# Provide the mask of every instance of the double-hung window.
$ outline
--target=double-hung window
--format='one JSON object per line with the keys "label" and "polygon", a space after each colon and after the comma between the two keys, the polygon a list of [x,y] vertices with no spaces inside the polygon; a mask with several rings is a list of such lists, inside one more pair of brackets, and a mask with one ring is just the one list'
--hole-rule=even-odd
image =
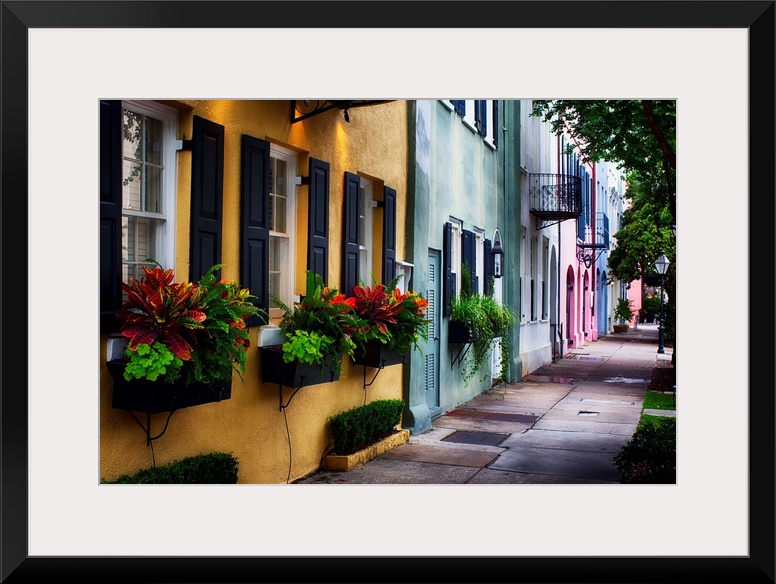
{"label": "double-hung window", "polygon": [[[373,183],[363,177],[360,177],[360,184],[358,206],[358,211],[359,231],[358,235],[359,255],[359,278],[368,286],[372,286],[373,216]],[[379,281],[381,276],[378,274],[375,278]]]}
{"label": "double-hung window", "polygon": [[460,220],[450,217],[449,221],[451,225],[452,233],[451,262],[451,269],[453,278],[455,285],[455,297],[459,296],[461,288],[461,271],[459,267],[462,261],[461,248],[462,224]]}
{"label": "double-hung window", "polygon": [[484,294],[487,284],[485,281],[485,273],[484,230],[477,228],[473,228],[473,230],[475,237],[476,261],[475,272],[477,283],[477,293],[481,295]]}
{"label": "double-hung window", "polygon": [[[297,171],[297,155],[289,150],[271,143],[270,150],[270,186],[269,203],[270,223],[269,246],[269,295],[279,298],[286,306],[293,306],[295,263],[295,218]],[[282,318],[282,310],[270,302],[270,318]]]}
{"label": "double-hung window", "polygon": [[122,105],[122,144],[121,148],[122,184],[121,238],[122,280],[127,281],[131,278],[139,279],[144,275],[141,266],[153,267],[147,259],[153,259],[166,268],[174,267],[174,223],[176,180],[176,159],[175,142],[177,131],[177,111],[157,103],[124,101]]}

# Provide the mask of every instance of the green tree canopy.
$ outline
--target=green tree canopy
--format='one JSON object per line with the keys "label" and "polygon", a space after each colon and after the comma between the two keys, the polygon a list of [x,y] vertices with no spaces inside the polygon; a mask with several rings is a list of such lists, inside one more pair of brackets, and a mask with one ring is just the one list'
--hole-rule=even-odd
{"label": "green tree canopy", "polygon": [[629,179],[635,177],[644,185],[652,185],[646,192],[666,204],[675,218],[676,126],[676,100],[534,100],[532,115],[545,118],[555,134],[567,133],[576,143],[569,148],[578,147],[584,162],[605,160],[617,163],[619,168],[624,170]]}

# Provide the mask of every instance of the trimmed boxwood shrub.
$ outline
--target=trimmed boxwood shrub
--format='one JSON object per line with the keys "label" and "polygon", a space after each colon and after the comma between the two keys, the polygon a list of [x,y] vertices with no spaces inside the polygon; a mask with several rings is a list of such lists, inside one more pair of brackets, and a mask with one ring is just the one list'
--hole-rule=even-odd
{"label": "trimmed boxwood shrub", "polygon": [[392,433],[395,427],[399,424],[404,405],[403,399],[390,399],[388,400],[377,400],[366,405],[353,408],[329,418],[331,432],[334,439],[334,445],[333,452],[338,455],[346,455],[351,454]]}
{"label": "trimmed boxwood shrub", "polygon": [[238,476],[238,461],[230,454],[215,452],[208,454],[198,455],[174,461],[166,465],[141,470],[132,475],[123,475],[114,481],[101,481],[106,484],[236,484]]}
{"label": "trimmed boxwood shrub", "polygon": [[621,483],[660,484],[676,484],[676,418],[670,417],[660,418],[660,423],[640,425],[631,439],[621,449],[614,459],[614,464],[622,473]]}

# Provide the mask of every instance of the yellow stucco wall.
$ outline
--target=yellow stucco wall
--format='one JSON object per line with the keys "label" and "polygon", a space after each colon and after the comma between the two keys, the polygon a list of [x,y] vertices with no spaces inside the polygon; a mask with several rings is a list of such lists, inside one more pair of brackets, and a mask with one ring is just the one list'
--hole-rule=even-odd
{"label": "yellow stucco wall", "polygon": [[[188,456],[215,451],[231,452],[239,461],[239,483],[289,483],[316,470],[330,443],[327,417],[364,403],[364,369],[345,360],[340,381],[301,388],[284,412],[279,411],[278,387],[261,385],[257,329],[253,326],[244,383],[235,375],[230,400],[175,411],[165,434],[148,448],[144,433],[128,412],[111,408],[112,381],[105,365],[107,336],[101,337],[100,414],[100,477],[109,480],[152,466],[153,458],[158,466]],[[383,184],[397,189],[397,259],[404,259],[407,167],[406,101],[401,101],[350,110],[350,124],[337,109],[291,125],[289,101],[199,101],[163,102],[180,109],[179,138],[191,139],[194,114],[225,126],[223,205],[222,273],[225,277],[239,279],[240,157],[242,133],[267,140],[300,152],[298,174],[307,176],[309,156],[330,162],[329,286],[341,286],[342,222],[344,175],[346,171],[365,175],[375,182],[375,199],[381,199]],[[178,152],[176,230],[176,281],[188,279],[191,152]],[[306,263],[307,186],[297,187],[297,251],[296,294],[303,294]],[[366,392],[367,401],[402,397],[402,364],[385,368]],[[374,209],[375,253],[374,270],[379,277],[382,208]],[[168,414],[152,416],[152,435],[161,432]],[[284,404],[294,390],[283,388]],[[375,370],[367,369],[367,382]]]}

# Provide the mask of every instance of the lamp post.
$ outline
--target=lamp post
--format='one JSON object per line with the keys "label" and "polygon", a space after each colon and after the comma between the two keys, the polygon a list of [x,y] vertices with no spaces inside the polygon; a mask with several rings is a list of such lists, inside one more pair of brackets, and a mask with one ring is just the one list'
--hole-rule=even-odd
{"label": "lamp post", "polygon": [[655,268],[661,276],[661,307],[659,333],[659,347],[657,352],[661,354],[665,353],[664,348],[664,301],[663,297],[664,287],[664,277],[670,263],[664,252],[661,252],[661,256],[655,261]]}

